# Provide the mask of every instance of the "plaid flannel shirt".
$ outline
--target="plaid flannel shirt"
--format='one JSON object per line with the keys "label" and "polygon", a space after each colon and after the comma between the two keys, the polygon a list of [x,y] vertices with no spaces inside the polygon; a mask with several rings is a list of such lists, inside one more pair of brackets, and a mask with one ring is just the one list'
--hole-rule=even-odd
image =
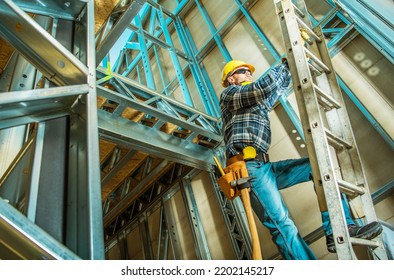
{"label": "plaid flannel shirt", "polygon": [[273,68],[265,75],[254,82],[243,86],[237,85],[232,85],[226,88],[222,93],[220,99],[220,106],[223,123],[223,128],[224,139],[226,146],[226,156],[228,158],[242,152],[242,149],[247,146],[253,146],[258,153],[267,153],[271,142],[271,133],[269,112],[273,109],[274,104],[278,101],[280,97],[286,90],[290,83],[291,79],[290,73],[287,62]]}

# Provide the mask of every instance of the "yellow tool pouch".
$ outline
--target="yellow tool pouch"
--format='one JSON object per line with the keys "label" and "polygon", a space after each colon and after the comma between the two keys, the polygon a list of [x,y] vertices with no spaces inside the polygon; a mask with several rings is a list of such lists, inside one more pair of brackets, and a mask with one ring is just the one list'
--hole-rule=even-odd
{"label": "yellow tool pouch", "polygon": [[218,179],[217,182],[223,192],[227,198],[227,199],[232,200],[241,194],[240,189],[246,188],[250,189],[249,178],[248,172],[246,166],[245,161],[237,161],[229,165],[223,170],[225,174]]}

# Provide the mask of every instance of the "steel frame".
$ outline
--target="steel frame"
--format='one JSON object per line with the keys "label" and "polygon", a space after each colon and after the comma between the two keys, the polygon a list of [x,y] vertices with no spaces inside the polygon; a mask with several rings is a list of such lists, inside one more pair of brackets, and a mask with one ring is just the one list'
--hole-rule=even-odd
{"label": "steel frame", "polygon": [[[36,166],[44,160],[40,156],[46,123],[58,118],[69,119],[70,138],[62,144],[68,144],[69,174],[63,179],[68,181],[69,195],[76,204],[67,210],[69,216],[78,219],[59,222],[59,227],[67,223],[67,249],[60,243],[53,242],[49,247],[50,255],[56,258],[104,259],[104,237],[100,234],[103,227],[100,187],[100,177],[98,137],[116,142],[132,150],[138,149],[196,169],[211,171],[213,154],[220,148],[222,138],[220,130],[220,112],[211,81],[202,62],[214,47],[218,48],[225,62],[232,58],[222,39],[240,18],[244,17],[267,48],[273,63],[278,62],[282,55],[275,49],[248,11],[259,1],[248,1],[234,0],[238,7],[221,26],[215,27],[201,0],[179,1],[172,12],[153,1],[122,1],[96,36],[93,30],[93,1],[72,1],[71,9],[61,9],[63,1],[43,1],[48,5],[46,9],[30,5],[30,1],[4,0],[1,4],[0,34],[10,42],[38,71],[29,69],[29,87],[21,88],[19,83],[9,87],[10,80],[0,84],[0,89],[6,92],[0,94],[0,133],[11,133],[21,126],[26,126],[13,140],[21,139],[34,121],[40,124],[33,142],[36,156],[29,158],[30,166]],[[332,37],[329,45],[332,57],[351,40],[355,31],[361,33],[392,62],[393,42],[379,40],[375,32],[376,26],[366,25],[374,18],[367,18],[372,9],[364,8],[369,12],[362,17],[356,6],[352,6],[349,1],[325,1],[333,7],[322,20],[318,21],[311,16],[312,22],[324,25],[323,30]],[[239,205],[225,202],[230,210],[223,212],[232,239],[234,251],[239,259],[250,259],[250,240],[244,228],[245,218],[239,214]],[[75,26],[76,35],[73,53],[52,35],[63,32],[59,26],[49,33],[34,19],[28,17],[27,12],[48,16],[55,16],[54,21],[83,23]],[[183,17],[193,8],[198,8],[211,33],[211,38],[198,50],[189,31],[184,25]],[[29,221],[22,217],[20,222],[27,224],[36,219],[34,212],[38,202],[39,167],[27,180],[32,182],[31,188],[32,194],[26,205]],[[147,118],[156,120],[152,126],[131,122],[119,116],[126,106],[140,110]],[[121,236],[123,228],[113,224],[110,199],[104,202],[104,222],[113,229],[110,237]],[[356,99],[351,98],[387,143],[393,148],[393,141]],[[168,52],[176,75],[170,78],[162,69],[163,65],[161,51]],[[300,121],[291,106],[284,97],[281,102],[298,131],[302,135]],[[198,237],[199,258],[210,259],[200,227],[194,234]],[[163,251],[159,254],[161,259],[168,255],[169,238],[162,224]],[[176,124],[178,129],[170,135],[161,133],[160,129],[165,122]],[[7,181],[10,177],[4,176],[0,185],[0,196],[8,192]],[[2,205],[7,208],[1,221],[15,215],[19,217],[15,209]],[[49,237],[36,226],[32,236],[39,240]],[[339,28],[326,25],[336,16],[346,27]],[[105,106],[96,111],[96,99],[98,95],[106,99]],[[12,62],[18,74],[29,65],[16,61]],[[184,101],[175,101],[171,97],[179,88]],[[49,80],[42,89],[35,88],[42,76]],[[17,31],[11,22],[21,22],[24,32]],[[44,242],[42,248],[35,248],[35,257],[41,258],[41,252],[46,245]],[[152,71],[152,60],[159,69],[159,76],[155,76]],[[351,18],[344,15],[337,5],[347,11],[352,11]],[[344,83],[340,83],[342,89],[351,97],[351,92]],[[126,183],[121,189],[126,198],[129,193]],[[15,232],[27,233],[26,227],[20,226]],[[181,256],[180,248],[173,248],[173,255]],[[185,184],[185,197],[193,195]],[[194,208],[192,198],[188,198],[186,204]],[[191,94],[192,82],[199,93]],[[379,21],[377,28],[384,27],[384,21]],[[197,109],[192,107],[200,102],[203,106]],[[7,173],[15,176],[17,168]],[[224,203],[217,191],[219,204]],[[117,207],[135,207],[136,201],[131,205]],[[236,223],[237,233],[230,221]],[[180,41],[173,40],[174,32]],[[146,144],[146,138],[152,140],[151,144]],[[87,209],[86,214],[81,214],[81,209]],[[25,138],[20,147],[28,143]],[[215,176],[211,177],[215,186]]]}

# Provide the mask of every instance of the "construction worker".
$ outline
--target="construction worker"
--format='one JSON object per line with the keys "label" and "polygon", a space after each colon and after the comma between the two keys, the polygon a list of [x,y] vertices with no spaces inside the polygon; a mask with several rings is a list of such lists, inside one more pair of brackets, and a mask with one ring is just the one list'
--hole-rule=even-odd
{"label": "construction worker", "polygon": [[[255,70],[254,66],[239,60],[233,60],[227,63],[223,69],[222,76],[222,84],[225,88],[220,97],[220,105],[223,123],[223,129],[227,161],[241,160],[245,160],[251,183],[250,196],[252,207],[259,219],[269,230],[275,243],[284,259],[317,259],[300,235],[279,192],[281,190],[300,183],[312,180],[312,173],[308,158],[291,159],[275,162],[269,162],[268,151],[271,141],[270,112],[275,104],[288,87],[291,81],[291,76],[287,62],[285,58],[281,64],[273,68],[265,75],[253,82],[252,75]],[[357,226],[352,219],[346,201],[342,201],[350,236],[369,239],[376,237],[383,230],[379,222],[373,222],[364,226]],[[323,211],[322,216],[323,228],[326,235],[327,247],[330,252],[335,252],[335,245],[329,218],[328,211]]]}

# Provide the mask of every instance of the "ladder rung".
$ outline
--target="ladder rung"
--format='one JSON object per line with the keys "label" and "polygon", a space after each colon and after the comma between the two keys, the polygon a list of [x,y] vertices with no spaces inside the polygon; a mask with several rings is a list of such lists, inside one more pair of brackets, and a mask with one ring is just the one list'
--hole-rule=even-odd
{"label": "ladder rung", "polygon": [[327,94],[320,88],[317,85],[313,84],[313,86],[318,96],[322,97],[325,99],[319,98],[319,102],[320,101],[325,104],[328,108],[337,108],[337,109],[341,108],[341,105],[332,97]]}
{"label": "ladder rung", "polygon": [[296,16],[296,19],[300,26],[301,25],[308,33],[308,34],[312,36],[316,41],[320,43],[321,42],[322,42],[321,38],[317,35],[315,34],[313,30],[309,28],[309,26],[304,23],[300,18]]}
{"label": "ladder rung", "polygon": [[309,50],[305,47],[304,46],[304,50],[311,59],[320,67],[325,71],[323,72],[330,73],[331,73],[331,70],[322,62]]}
{"label": "ladder rung", "polygon": [[350,237],[350,241],[352,244],[353,245],[360,245],[367,246],[371,247],[376,248],[380,246],[380,242],[379,242],[375,240],[370,240],[358,238]]}
{"label": "ladder rung", "polygon": [[352,145],[343,139],[337,136],[327,129],[325,127],[325,131],[328,141],[332,146],[338,150],[342,150],[345,147],[349,149],[352,148]]}
{"label": "ladder rung", "polygon": [[318,68],[308,61],[308,65],[310,69],[310,70],[315,72],[319,75],[323,74],[322,73]]}
{"label": "ladder rung", "polygon": [[[335,88],[331,87],[330,78],[323,74],[333,75],[335,72],[328,54],[328,48],[320,25],[315,28],[311,25],[308,19],[309,16],[304,1],[282,0],[275,0],[279,21],[287,56],[292,59],[295,69],[291,69],[294,76],[300,77],[300,84],[305,84],[305,93],[303,87],[300,87],[303,93],[309,94],[311,87],[307,83],[311,81],[315,102],[308,99],[297,98],[298,105],[304,109],[300,116],[301,120],[310,125],[309,132],[314,128],[318,128],[316,133],[324,133],[325,140],[330,146],[328,151],[321,151],[321,147],[316,142],[322,139],[315,139],[313,132],[305,135],[312,143],[312,153],[308,151],[311,157],[315,158],[320,172],[329,169],[333,174],[337,190],[352,197],[361,195],[357,200],[351,201],[352,210],[361,216],[362,214],[374,216],[374,207],[369,194],[367,182],[352,179],[352,177],[362,178],[364,171],[359,161],[355,140],[351,134],[351,124],[348,118],[346,110],[342,112],[345,105],[341,99],[337,97]],[[355,252],[351,249],[351,245],[361,245],[375,251],[370,255],[375,259],[387,259],[388,256],[381,236],[370,240],[347,236],[335,236],[338,259],[357,259]],[[340,230],[342,234],[348,232],[344,216],[338,203],[333,203],[336,198],[326,197],[328,209],[337,215],[334,219],[342,222],[333,224],[333,231]],[[334,15],[339,11],[337,7],[330,12],[327,18]],[[324,180],[330,180],[331,173],[322,176]],[[327,153],[334,158],[327,163]],[[312,75],[304,78],[305,71]],[[330,155],[334,148],[337,154]],[[294,27],[294,16],[297,24]],[[292,2],[299,3],[298,7]],[[304,53],[300,53],[302,46]],[[305,55],[298,58],[298,54]]]}
{"label": "ladder rung", "polygon": [[293,4],[295,3],[292,3],[293,7],[297,14],[303,18],[305,17],[305,14],[295,5]]}
{"label": "ladder rung", "polygon": [[351,183],[338,179],[338,181],[337,181],[341,192],[345,193],[349,195],[353,195],[357,194],[361,195],[365,193],[365,192],[363,188]]}

